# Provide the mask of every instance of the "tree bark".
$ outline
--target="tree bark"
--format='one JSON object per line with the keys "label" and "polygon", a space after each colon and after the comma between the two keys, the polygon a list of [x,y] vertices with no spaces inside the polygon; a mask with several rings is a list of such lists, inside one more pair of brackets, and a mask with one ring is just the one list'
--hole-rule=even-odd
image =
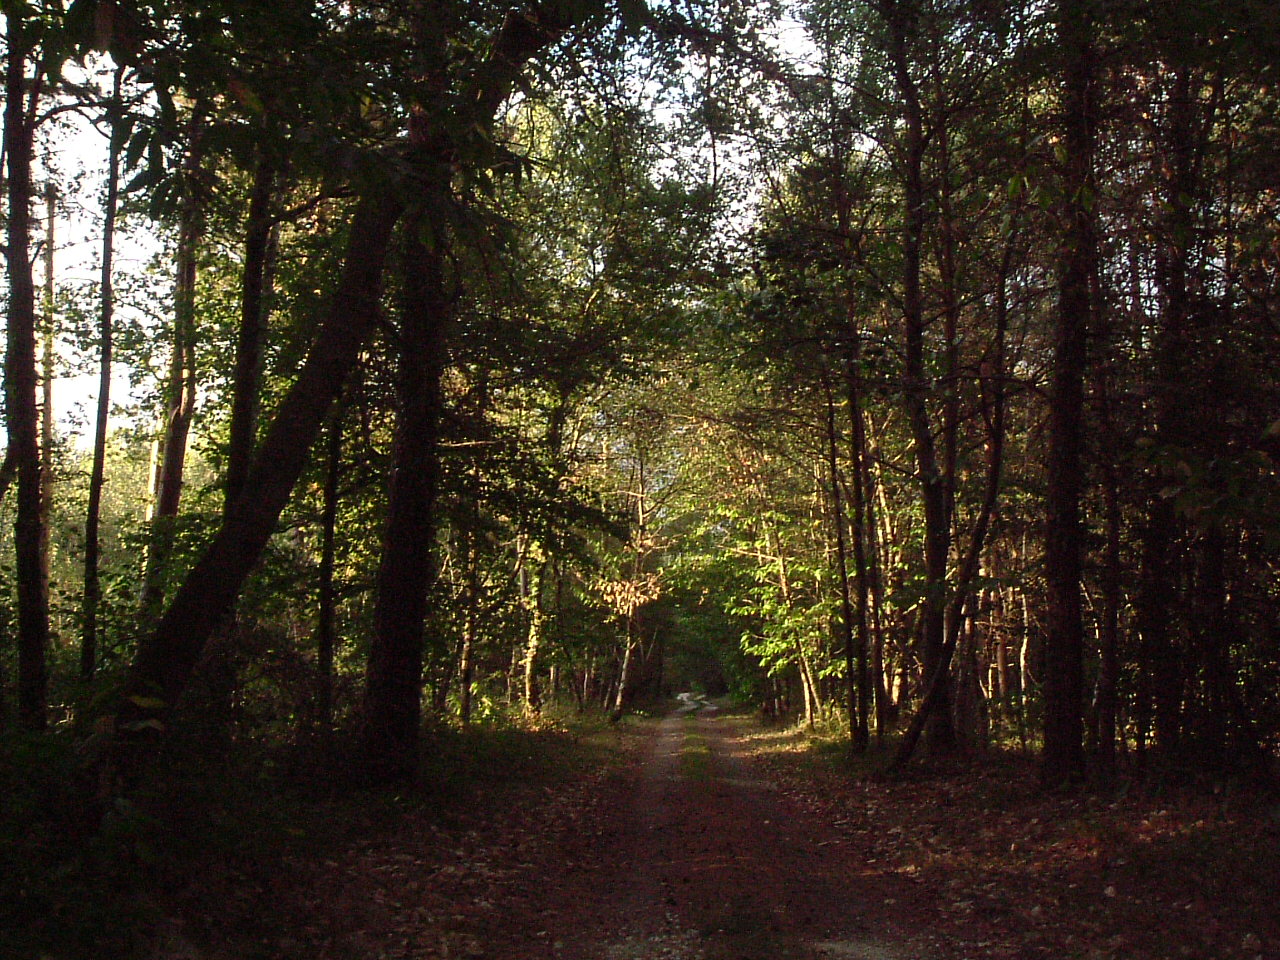
{"label": "tree bark", "polygon": [[546,614],[542,597],[545,574],[550,562],[541,558],[537,549],[530,552],[530,575],[526,600],[529,622],[524,657],[524,708],[526,716],[536,716],[541,712],[542,694],[538,678],[539,658],[544,637],[546,622]]}
{"label": "tree bark", "polygon": [[46,222],[44,254],[43,347],[40,381],[41,398],[40,407],[41,430],[40,435],[41,508],[40,513],[41,543],[40,547],[43,589],[48,597],[50,584],[50,524],[53,506],[54,453],[54,435],[53,384],[56,374],[54,340],[56,331],[55,308],[55,257],[56,193],[52,183],[47,183],[44,191]]}
{"label": "tree bark", "polygon": [[43,730],[47,717],[47,679],[46,652],[49,640],[48,593],[43,575],[42,548],[43,541],[41,471],[38,439],[39,419],[37,403],[35,294],[30,253],[31,170],[34,129],[28,114],[26,91],[30,88],[35,99],[38,82],[29,85],[25,72],[32,49],[23,15],[15,8],[7,11],[8,57],[5,76],[6,96],[3,135],[8,174],[8,217],[6,250],[9,278],[9,294],[5,367],[5,409],[8,431],[8,452],[16,463],[17,499],[14,539],[17,587],[18,721],[27,730]]}
{"label": "tree bark", "polygon": [[465,608],[462,639],[459,656],[459,714],[461,723],[465,726],[470,723],[472,710],[474,674],[474,650],[477,633],[480,596],[477,552],[475,543],[476,533],[473,528],[465,534],[466,544],[464,553],[465,575]]}
{"label": "tree bark", "polygon": [[110,108],[110,133],[100,280],[99,343],[99,378],[91,472],[89,483],[85,530],[84,578],[82,604],[83,627],[80,668],[81,679],[91,680],[97,668],[98,630],[98,613],[101,597],[99,570],[100,545],[99,538],[102,496],[105,479],[105,460],[110,411],[111,370],[114,344],[114,299],[113,278],[114,240],[119,194],[121,139],[121,90],[123,67],[115,70]]}
{"label": "tree bark", "polygon": [[398,333],[400,368],[397,390],[397,423],[388,510],[378,571],[374,632],[366,672],[364,749],[368,775],[376,782],[410,781],[416,776],[428,589],[433,573],[431,543],[439,463],[437,453],[441,403],[440,387],[450,306],[444,287],[444,240],[435,212],[422,207],[405,228],[403,294]]}
{"label": "tree bark", "polygon": [[1083,638],[1080,589],[1083,537],[1080,521],[1083,457],[1083,393],[1091,303],[1090,282],[1095,273],[1096,251],[1093,227],[1093,152],[1096,127],[1093,28],[1086,0],[1061,0],[1059,7],[1059,40],[1065,61],[1063,98],[1065,162],[1062,178],[1064,204],[1062,244],[1058,270],[1059,301],[1056,322],[1050,405],[1045,569],[1047,592],[1044,694],[1044,746],[1041,761],[1041,783],[1048,789],[1071,787],[1083,780]]}
{"label": "tree bark", "polygon": [[337,518],[340,495],[343,441],[343,411],[341,403],[336,403],[330,419],[326,448],[321,529],[321,549],[318,598],[319,605],[316,640],[317,664],[317,722],[322,738],[327,742],[331,741],[333,725],[334,660],[336,644],[336,582],[335,577]]}
{"label": "tree bark", "polygon": [[864,753],[868,745],[867,708],[864,686],[858,680],[866,674],[866,649],[865,616],[858,625],[858,642],[855,646],[854,610],[850,595],[844,509],[837,454],[835,405],[827,372],[823,372],[823,384],[825,393],[827,470],[830,482],[833,524],[840,595],[840,635],[844,645],[845,681],[851,750],[856,753]]}
{"label": "tree bark", "polygon": [[267,158],[260,158],[255,169],[248,210],[244,248],[245,256],[241,288],[241,315],[236,350],[225,484],[224,513],[239,495],[244,486],[251,461],[256,437],[261,391],[260,382],[270,294],[270,261],[274,223],[271,206],[276,182],[274,166]]}
{"label": "tree bark", "polygon": [[1005,437],[1006,388],[1005,383],[1005,355],[1008,318],[1007,281],[1013,254],[1013,239],[1006,246],[1001,266],[996,299],[996,331],[990,363],[990,375],[983,379],[984,415],[987,421],[987,465],[983,500],[976,515],[965,554],[959,565],[954,595],[944,614],[946,630],[938,664],[931,673],[926,670],[924,700],[901,740],[891,768],[899,771],[910,758],[932,712],[942,709],[950,703],[944,694],[947,672],[959,641],[967,610],[972,598],[971,586],[979,571],[982,553],[990,528],[996,516],[1003,473]]}
{"label": "tree bark", "polygon": [[150,623],[158,616],[163,602],[166,568],[172,551],[182,491],[186,452],[196,400],[195,345],[195,292],[197,265],[197,249],[203,233],[203,211],[196,182],[203,155],[201,118],[192,119],[190,138],[184,163],[185,194],[180,206],[175,278],[172,350],[165,388],[164,431],[160,442],[151,521],[151,537],[144,576],[142,608],[144,619]]}
{"label": "tree bark", "polygon": [[[1165,212],[1164,241],[1157,249],[1157,281],[1162,297],[1160,324],[1154,339],[1155,367],[1152,394],[1154,440],[1161,451],[1184,445],[1188,440],[1186,384],[1188,380],[1190,307],[1188,283],[1194,228],[1192,208],[1195,184],[1191,75],[1185,67],[1175,75],[1169,98],[1167,128],[1160,148],[1166,157],[1161,198]],[[1182,529],[1170,500],[1159,492],[1167,483],[1179,481],[1166,466],[1153,466],[1149,502],[1143,538],[1139,601],[1140,628],[1153,714],[1155,747],[1160,762],[1169,763],[1179,750],[1183,722],[1182,709],[1185,657],[1170,626],[1168,611],[1177,604],[1177,584],[1184,558]]]}
{"label": "tree bark", "polygon": [[922,661],[935,706],[929,710],[929,748],[937,755],[953,752],[957,743],[950,707],[950,692],[944,653],[946,642],[946,582],[950,545],[950,519],[946,480],[939,466],[928,406],[930,381],[925,364],[925,324],[921,278],[926,202],[923,169],[926,141],[918,86],[911,74],[908,46],[918,12],[912,0],[882,0],[881,9],[890,31],[889,53],[903,111],[904,156],[903,311],[905,357],[903,397],[913,442],[924,511],[925,527],[924,559],[925,585]]}

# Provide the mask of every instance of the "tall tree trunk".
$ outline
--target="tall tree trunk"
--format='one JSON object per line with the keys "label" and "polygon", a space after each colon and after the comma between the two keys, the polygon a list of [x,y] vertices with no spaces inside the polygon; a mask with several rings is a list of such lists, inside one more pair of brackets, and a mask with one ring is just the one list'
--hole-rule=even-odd
{"label": "tall tree trunk", "polygon": [[[854,284],[857,241],[852,232],[852,204],[845,180],[847,135],[838,123],[833,151],[837,164],[836,212],[844,274],[845,336],[850,340],[843,352],[843,369],[851,432],[849,443],[852,480],[852,538],[856,599],[857,657],[846,658],[850,676],[851,703],[850,708],[851,739],[857,749],[864,749],[869,741],[868,715],[871,698],[871,670],[868,663],[869,640],[869,575],[866,546],[868,539],[868,504],[864,479],[866,475],[866,450],[865,427],[861,405],[861,333],[858,308],[858,295]],[[875,711],[878,736],[883,736],[885,706],[883,692],[883,652],[881,638],[877,636],[874,669],[876,680]],[[829,452],[834,485],[839,486],[834,442],[835,428],[830,390],[828,386],[828,434],[832,445]],[[846,623],[850,613],[847,586],[842,593]],[[852,700],[855,690],[859,714],[855,726]],[[848,577],[844,570],[843,542],[839,542],[842,576]],[[837,504],[837,521],[841,513]]]}
{"label": "tall tree trunk", "polygon": [[[28,82],[24,72],[33,49],[22,14],[15,8],[7,11],[8,55],[5,78],[6,94],[3,135],[8,174],[8,216],[6,252],[9,277],[9,294],[5,367],[5,409],[8,431],[8,450],[16,465],[17,501],[14,540],[17,586],[18,720],[28,730],[44,729],[47,712],[47,680],[46,653],[49,637],[49,607],[42,560],[42,501],[37,402],[35,294],[30,253],[31,166],[33,149],[33,123],[26,109]],[[37,79],[30,84],[33,108],[39,84]]]}
{"label": "tall tree trunk", "polygon": [[861,338],[856,336],[853,350],[846,363],[847,389],[851,427],[852,459],[855,465],[854,492],[855,515],[858,519],[859,540],[855,540],[855,568],[860,570],[863,582],[859,587],[859,601],[865,605],[872,646],[871,682],[874,695],[877,740],[882,742],[894,707],[887,685],[886,672],[884,602],[885,595],[878,512],[876,506],[878,491],[867,438],[867,424],[861,404],[862,382],[860,368]]}
{"label": "tall tree trunk", "polygon": [[980,569],[982,552],[991,526],[996,516],[1003,473],[1005,437],[1006,388],[1005,379],[1005,357],[1008,316],[1007,280],[1012,260],[1014,240],[1010,238],[1004,251],[996,299],[996,328],[993,347],[982,386],[987,433],[987,464],[983,500],[975,517],[965,554],[958,567],[954,596],[946,608],[944,620],[947,627],[937,669],[926,674],[924,699],[898,746],[892,766],[900,770],[910,758],[932,712],[942,709],[951,701],[944,695],[946,674],[959,641],[969,605],[972,601],[972,585]]}
{"label": "tall tree trunk", "polygon": [[[870,617],[871,582],[867,546],[870,511],[866,488],[866,460],[865,428],[861,408],[861,377],[857,368],[860,361],[860,339],[855,335],[854,344],[845,360],[846,383],[853,431],[851,446],[854,457],[852,463],[852,502],[854,525],[852,540],[854,567],[856,621],[858,631],[857,683],[860,708],[859,724],[865,738],[868,734],[868,714],[873,698],[878,735],[882,736],[886,709],[883,676],[883,639],[877,635],[874,663],[868,663],[871,644]],[[873,672],[875,689],[873,694]]]}
{"label": "tall tree trunk", "polygon": [[105,475],[105,460],[110,411],[110,392],[114,342],[114,299],[113,278],[114,240],[119,194],[121,135],[121,89],[124,67],[118,67],[114,73],[112,98],[109,107],[110,133],[100,281],[99,340],[99,378],[91,472],[89,483],[85,530],[84,579],[82,605],[83,629],[81,651],[80,674],[85,681],[91,679],[96,671],[98,644],[98,614],[101,597],[99,573],[101,504]]}
{"label": "tall tree trunk", "polygon": [[[1191,72],[1184,68],[1173,77],[1164,142],[1160,146],[1165,157],[1162,199],[1165,212],[1164,241],[1157,250],[1157,283],[1163,298],[1159,329],[1155,335],[1155,368],[1152,386],[1153,430],[1156,443],[1164,448],[1182,446],[1188,439],[1186,383],[1193,377],[1188,369],[1190,308],[1188,280],[1194,231],[1192,204],[1196,190]],[[1139,601],[1140,631],[1154,709],[1154,743],[1161,762],[1169,762],[1178,751],[1181,734],[1185,654],[1179,650],[1168,612],[1177,602],[1177,586],[1184,557],[1182,530],[1171,501],[1158,493],[1166,484],[1178,481],[1167,468],[1156,466],[1153,473],[1143,540]]]}
{"label": "tall tree trunk", "polygon": [[943,755],[956,749],[956,737],[950,709],[949,658],[944,657],[946,626],[946,584],[950,545],[950,522],[946,480],[939,466],[928,405],[931,384],[925,362],[925,321],[921,279],[926,203],[923,167],[926,144],[919,90],[911,73],[908,43],[915,30],[918,13],[913,0],[882,0],[881,9],[890,31],[889,55],[903,110],[904,154],[902,158],[904,183],[903,286],[902,309],[905,336],[904,401],[913,442],[924,509],[925,531],[924,553],[925,587],[922,657],[928,690],[937,692],[930,698],[935,704],[928,712],[929,748]]}
{"label": "tall tree trunk", "polygon": [[197,196],[197,179],[203,155],[201,120],[193,118],[184,169],[186,194],[180,205],[174,296],[174,319],[171,357],[164,390],[164,427],[159,446],[150,547],[147,556],[142,595],[142,611],[147,623],[158,617],[163,602],[166,568],[172,552],[181,497],[188,440],[196,401],[195,346],[195,293],[198,247],[203,231],[203,208]]}
{"label": "tall tree trunk", "polygon": [[474,528],[466,532],[466,544],[464,553],[465,577],[465,607],[462,638],[459,656],[459,714],[461,722],[464,726],[470,723],[473,697],[475,643],[477,635],[480,600],[478,558],[475,542],[476,533]]}
{"label": "tall tree trunk", "polygon": [[44,191],[46,222],[44,255],[43,338],[43,353],[40,378],[41,396],[40,410],[41,430],[40,444],[41,504],[40,516],[41,538],[40,550],[44,593],[48,596],[50,585],[50,526],[53,506],[54,438],[53,386],[56,373],[54,341],[56,333],[55,306],[55,255],[56,193],[52,183],[47,183]]}
{"label": "tall tree trunk", "polygon": [[267,158],[260,158],[256,166],[247,215],[241,295],[241,315],[236,350],[226,472],[224,510],[229,508],[244,487],[255,443],[261,392],[260,383],[270,292],[270,266],[274,223],[271,206],[276,182],[274,166]]}
{"label": "tall tree trunk", "polygon": [[377,577],[374,636],[370,648],[366,675],[364,748],[368,774],[376,782],[412,781],[417,768],[428,588],[433,574],[431,542],[438,471],[438,436],[441,411],[440,379],[443,369],[449,302],[444,286],[444,237],[439,224],[427,220],[436,211],[420,208],[404,231],[403,296],[398,333],[400,364],[397,391],[397,423],[388,510]]}
{"label": "tall tree trunk", "polygon": [[826,455],[831,494],[832,518],[836,544],[837,573],[840,591],[840,635],[844,645],[845,681],[851,749],[856,753],[865,752],[869,738],[867,724],[867,707],[864,688],[858,681],[866,672],[865,618],[859,625],[858,642],[855,646],[853,605],[850,595],[844,511],[838,462],[835,408],[828,373],[823,371],[826,415]]}
{"label": "tall tree trunk", "polygon": [[1080,516],[1083,457],[1083,392],[1092,297],[1090,283],[1095,273],[1096,249],[1093,227],[1093,153],[1096,127],[1095,76],[1092,21],[1087,0],[1061,0],[1059,7],[1059,42],[1065,61],[1063,93],[1065,168],[1063,172],[1063,234],[1058,269],[1059,305],[1056,321],[1050,408],[1045,569],[1047,592],[1044,693],[1044,742],[1040,779],[1047,788],[1063,788],[1083,780],[1083,633],[1081,615],[1082,534]]}
{"label": "tall tree trunk", "polygon": [[[1099,781],[1108,785],[1115,779],[1119,705],[1120,639],[1120,620],[1123,584],[1122,554],[1123,519],[1120,497],[1121,478],[1114,457],[1100,457],[1105,535],[1105,544],[1100,581],[1102,600],[1099,630],[1100,644],[1096,699],[1097,730],[1096,771]],[[1102,442],[1106,450],[1118,450],[1120,439],[1115,421],[1112,361],[1108,355],[1099,379],[1099,401]],[[1108,354],[1114,345],[1108,344]]]}

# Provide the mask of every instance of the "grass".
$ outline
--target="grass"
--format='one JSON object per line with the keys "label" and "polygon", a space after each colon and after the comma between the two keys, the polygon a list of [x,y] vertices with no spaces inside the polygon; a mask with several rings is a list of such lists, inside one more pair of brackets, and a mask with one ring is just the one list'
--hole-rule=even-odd
{"label": "grass", "polygon": [[684,737],[678,764],[678,774],[687,779],[700,782],[709,780],[712,776],[712,751],[705,737],[687,732]]}

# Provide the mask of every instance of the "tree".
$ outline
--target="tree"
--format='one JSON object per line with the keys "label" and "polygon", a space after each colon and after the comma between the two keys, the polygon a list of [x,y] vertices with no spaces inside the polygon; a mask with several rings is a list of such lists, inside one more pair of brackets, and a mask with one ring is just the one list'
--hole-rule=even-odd
{"label": "tree", "polygon": [[9,277],[9,300],[5,370],[5,410],[8,427],[8,455],[12,457],[17,481],[17,508],[14,537],[18,594],[18,715],[22,726],[41,731],[46,723],[47,672],[46,655],[49,638],[49,601],[42,546],[45,540],[38,411],[36,397],[36,309],[31,257],[32,158],[36,123],[48,54],[40,45],[47,26],[37,11],[6,9],[8,51],[5,78],[4,148],[8,178],[8,219],[5,252]]}
{"label": "tree", "polygon": [[1048,787],[1066,786],[1083,780],[1083,646],[1080,588],[1083,547],[1079,511],[1084,466],[1082,460],[1085,371],[1092,302],[1091,283],[1097,269],[1092,214],[1096,189],[1092,173],[1097,103],[1094,76],[1093,28],[1089,5],[1081,0],[1063,0],[1058,9],[1059,39],[1064,59],[1063,100],[1065,167],[1062,177],[1063,235],[1058,271],[1059,303],[1055,335],[1050,418],[1046,538],[1047,622],[1045,679],[1044,744],[1041,780]]}

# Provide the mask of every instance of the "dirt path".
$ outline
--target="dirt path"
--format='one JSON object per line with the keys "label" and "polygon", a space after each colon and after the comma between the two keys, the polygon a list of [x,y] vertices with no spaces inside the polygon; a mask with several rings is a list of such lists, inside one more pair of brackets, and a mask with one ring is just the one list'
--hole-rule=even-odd
{"label": "dirt path", "polygon": [[861,958],[865,960],[923,960],[930,955],[891,921],[899,904],[908,905],[917,893],[902,879],[875,875],[845,840],[818,825],[766,781],[745,754],[740,739],[745,722],[711,709],[669,716],[658,725],[645,762],[617,799],[621,804],[594,846],[595,866],[586,885],[571,883],[560,892],[570,897],[553,908],[558,930],[547,955],[562,960],[794,960],[805,958]]}
{"label": "dirt path", "polygon": [[145,939],[122,939],[141,922],[91,950],[38,954],[64,960],[85,956],[151,960],[992,960],[1280,960],[1280,931],[1274,893],[1280,883],[1280,810],[1272,793],[1049,797],[1036,789],[1034,763],[1014,755],[932,768],[895,782],[856,777],[796,731],[763,730],[746,718],[691,707],[682,715],[571,730],[485,731],[435,742],[436,775],[411,799],[362,794],[292,804],[286,835],[235,846],[219,841],[220,855],[168,873],[144,902],[120,902],[125,917],[148,917]]}
{"label": "dirt path", "polygon": [[[388,833],[355,841],[331,859],[289,861],[229,919],[223,905],[199,942],[216,942],[220,949],[196,949],[188,935],[170,937],[154,957],[175,960],[620,960],[945,960],[992,955],[956,939],[934,896],[916,880],[890,868],[855,827],[852,813],[817,810],[805,793],[777,789],[748,739],[759,732],[751,720],[704,708],[631,724],[594,737],[599,761],[570,777],[532,781],[517,772],[444,812],[424,806],[404,816]],[[274,904],[264,929],[254,930],[263,901]],[[206,905],[208,885],[193,884]]]}

